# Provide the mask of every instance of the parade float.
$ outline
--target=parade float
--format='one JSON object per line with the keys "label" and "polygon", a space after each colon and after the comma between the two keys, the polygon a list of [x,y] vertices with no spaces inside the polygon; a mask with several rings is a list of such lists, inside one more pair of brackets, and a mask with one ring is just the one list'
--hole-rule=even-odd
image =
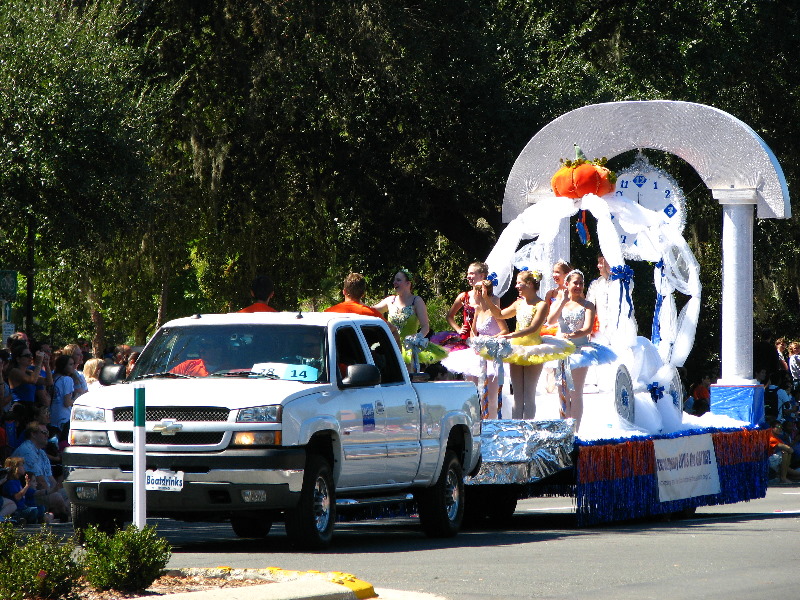
{"label": "parade float", "polygon": [[[633,101],[590,105],[564,114],[539,131],[520,154],[508,178],[503,205],[503,220],[508,224],[486,261],[497,279],[497,295],[507,292],[516,270],[529,269],[548,273],[556,260],[570,257],[570,218],[582,210],[578,229],[586,228],[586,213],[595,219],[599,249],[612,269],[605,288],[607,308],[600,335],[619,357],[614,364],[595,367],[590,390],[585,390],[585,414],[577,433],[571,420],[546,411],[548,401],[558,402],[540,386],[537,416],[553,417],[535,421],[503,420],[484,421],[481,471],[468,480],[469,509],[475,517],[510,517],[519,498],[547,495],[574,496],[578,523],[584,525],[649,516],[690,512],[699,506],[734,503],[764,497],[768,481],[768,432],[759,426],[763,418],[763,388],[752,377],[753,350],[752,258],[754,218],[790,218],[789,192],[779,162],[762,139],[746,124],[722,111],[705,105],[674,101]],[[642,153],[614,179],[604,166],[605,160],[636,149],[653,149],[677,155],[691,165],[722,207],[722,377],[711,389],[711,411],[698,418],[682,411],[684,392],[677,369],[683,366],[693,346],[701,302],[700,268],[682,234],[686,218],[684,196],[670,174],[650,164]],[[652,265],[656,299],[650,337],[639,336],[632,296],[632,270],[625,261],[646,261]],[[679,313],[674,296],[677,290],[685,300]],[[575,154],[575,144],[584,151],[575,161],[562,162]],[[503,350],[495,350],[499,362]]]}

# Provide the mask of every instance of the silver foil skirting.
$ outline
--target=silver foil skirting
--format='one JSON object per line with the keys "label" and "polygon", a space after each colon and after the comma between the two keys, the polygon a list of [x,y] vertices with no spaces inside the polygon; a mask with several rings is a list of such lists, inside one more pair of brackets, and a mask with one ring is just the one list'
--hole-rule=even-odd
{"label": "silver foil skirting", "polygon": [[466,483],[470,485],[529,483],[537,481],[564,469],[572,467],[571,453],[574,442],[574,420],[561,420],[536,421],[520,420],[484,420],[482,426],[482,464],[477,476],[466,479]]}

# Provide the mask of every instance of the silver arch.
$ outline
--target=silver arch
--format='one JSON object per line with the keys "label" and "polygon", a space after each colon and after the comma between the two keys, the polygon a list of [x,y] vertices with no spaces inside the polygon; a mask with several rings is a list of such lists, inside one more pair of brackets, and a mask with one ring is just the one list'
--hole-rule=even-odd
{"label": "silver arch", "polygon": [[[752,386],[753,334],[753,246],[754,212],[761,218],[791,218],[788,187],[781,167],[772,151],[753,129],[728,113],[706,105],[679,101],[652,101],[630,101],[589,105],[562,115],[543,128],[531,139],[517,159],[507,181],[502,210],[503,222],[509,222],[541,198],[554,197],[549,183],[561,159],[574,157],[573,144],[579,144],[588,158],[613,157],[626,151],[641,148],[657,149],[677,155],[693,166],[723,209],[722,249],[722,375],[719,384]],[[569,258],[568,224],[565,218],[561,224],[552,257]]]}
{"label": "silver arch", "polygon": [[726,112],[709,106],[690,102],[658,100],[654,101],[629,101],[589,105],[564,114],[541,129],[529,142],[516,160],[508,178],[503,203],[503,222],[509,222],[539,197],[552,195],[550,180],[561,159],[574,158],[573,144],[579,144],[588,158],[611,157],[636,148],[651,148],[675,154],[690,163],[711,190],[756,190],[758,218],[791,218],[788,188],[781,166],[768,146],[752,128]]}

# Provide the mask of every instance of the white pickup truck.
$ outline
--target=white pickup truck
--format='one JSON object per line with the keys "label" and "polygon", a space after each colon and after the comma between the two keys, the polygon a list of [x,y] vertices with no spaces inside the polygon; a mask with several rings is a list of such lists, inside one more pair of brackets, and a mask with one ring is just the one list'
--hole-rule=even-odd
{"label": "white pickup truck", "polygon": [[333,533],[338,497],[355,503],[413,494],[425,533],[441,537],[457,534],[464,512],[464,473],[476,473],[479,466],[481,421],[475,385],[465,382],[412,382],[384,320],[340,313],[283,313],[197,315],[168,322],[148,343],[129,378],[83,395],[72,409],[70,444],[63,456],[69,474],[64,484],[72,503],[72,514],[76,530],[93,523],[105,528],[132,517],[134,394],[138,383],[145,391],[146,466],[150,477],[147,494],[147,515],[199,521],[229,520],[238,536],[266,536],[274,520],[284,520],[286,532],[294,544],[310,549],[328,546]]}

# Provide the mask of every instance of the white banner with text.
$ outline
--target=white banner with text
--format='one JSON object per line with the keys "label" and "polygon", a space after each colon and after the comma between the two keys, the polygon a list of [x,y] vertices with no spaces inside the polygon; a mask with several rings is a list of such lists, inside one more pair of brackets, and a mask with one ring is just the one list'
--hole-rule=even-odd
{"label": "white banner with text", "polygon": [[712,437],[710,434],[703,434],[653,441],[659,490],[659,501],[664,502],[720,493],[720,483]]}

